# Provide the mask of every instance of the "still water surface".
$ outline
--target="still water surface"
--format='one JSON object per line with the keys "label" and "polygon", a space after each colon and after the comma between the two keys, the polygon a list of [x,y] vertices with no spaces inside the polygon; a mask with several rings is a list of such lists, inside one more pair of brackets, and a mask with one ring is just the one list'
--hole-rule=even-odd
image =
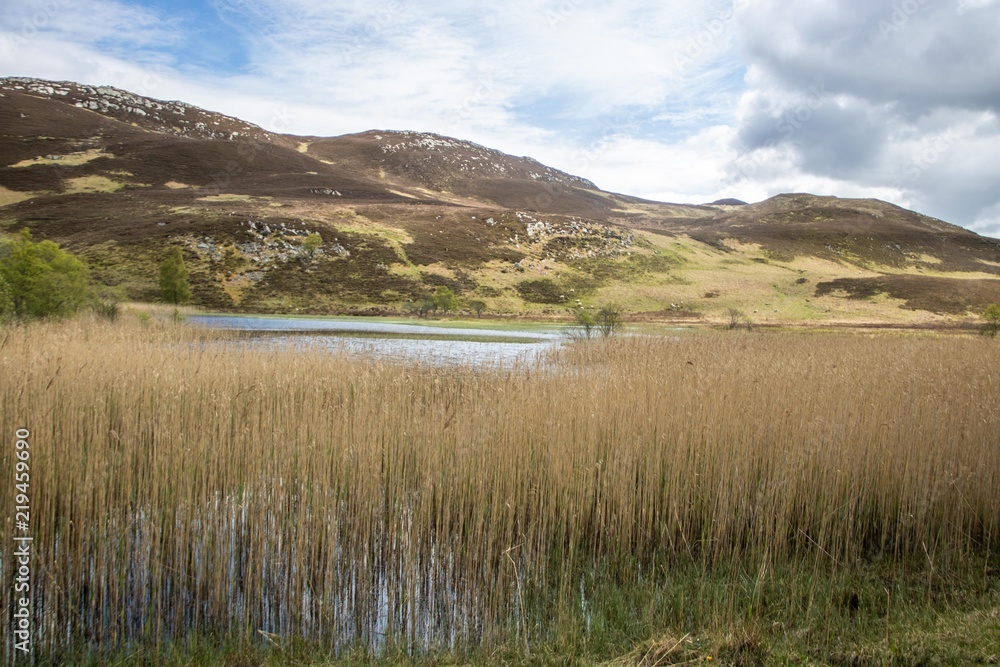
{"label": "still water surface", "polygon": [[414,324],[351,318],[290,318],[255,316],[198,315],[187,318],[191,324],[210,328],[236,330],[248,333],[247,343],[264,347],[323,348],[356,354],[432,363],[510,364],[520,361],[531,361],[539,355],[560,345],[566,338],[566,329],[557,327],[536,326],[522,329],[445,326],[430,324]]}

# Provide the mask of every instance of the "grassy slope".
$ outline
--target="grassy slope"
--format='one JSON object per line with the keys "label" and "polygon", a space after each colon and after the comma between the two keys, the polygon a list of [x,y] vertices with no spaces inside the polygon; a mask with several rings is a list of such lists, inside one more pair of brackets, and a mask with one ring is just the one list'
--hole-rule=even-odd
{"label": "grassy slope", "polygon": [[[7,131],[0,138],[0,230],[10,233],[24,224],[40,237],[56,239],[91,261],[98,281],[125,287],[132,298],[156,298],[155,272],[166,245],[182,245],[192,273],[195,302],[208,308],[266,312],[399,314],[442,284],[469,300],[483,300],[492,314],[548,318],[565,317],[569,308],[617,302],[640,319],[681,319],[723,322],[729,309],[739,309],[757,323],[872,322],[930,324],[962,320],[1000,298],[1000,246],[953,227],[880,202],[788,195],[746,208],[693,207],[649,202],[579,187],[548,187],[523,175],[541,166],[502,156],[512,175],[504,193],[497,178],[463,177],[457,157],[426,152],[385,154],[371,133],[338,139],[297,141],[274,136],[267,145],[168,136],[86,110],[10,91],[0,101],[0,120]],[[301,258],[302,234],[273,234],[265,251],[246,251],[249,221],[322,233],[326,243],[317,259]],[[591,231],[581,234],[550,234],[538,243],[528,239],[527,226],[539,220],[565,231],[575,219]],[[636,237],[630,246],[609,242],[605,230]],[[542,207],[525,219],[515,214],[524,207]]]}
{"label": "grassy slope", "polygon": [[[155,298],[155,275],[163,244],[157,226],[171,230],[170,242],[182,244],[196,281],[196,301],[208,307],[268,312],[399,312],[441,283],[468,299],[484,300],[490,313],[544,316],[561,315],[579,298],[585,306],[616,302],[629,312],[659,314],[666,319],[684,312],[709,321],[723,321],[729,308],[738,308],[760,323],[833,321],[940,322],[1000,298],[987,264],[982,272],[937,271],[933,264],[861,267],[820,257],[803,256],[777,259],[761,245],[734,243],[725,252],[684,235],[671,237],[639,231],[633,258],[608,258],[587,262],[553,259],[543,249],[494,237],[491,251],[476,240],[486,235],[480,223],[459,221],[452,213],[449,227],[434,228],[435,215],[413,216],[413,210],[379,210],[379,220],[372,220],[355,206],[337,206],[288,201],[213,199],[175,207],[111,198],[99,203],[101,209],[127,207],[153,231],[144,238],[126,239],[111,230],[102,239],[70,234],[39,222],[29,223],[39,235],[60,239],[93,263],[98,280],[125,286],[134,298]],[[232,217],[247,219],[294,219],[328,239],[352,246],[352,258],[344,262],[328,255],[308,264],[294,261],[279,267],[271,289],[226,288],[228,283],[258,269],[235,246],[243,230],[233,228]],[[817,285],[845,279],[864,282],[884,275],[945,278],[942,293],[957,280],[990,287],[976,302],[943,309],[939,301],[907,303],[912,291],[872,293],[848,283],[837,289],[818,294]],[[565,299],[542,303],[526,302],[516,287],[527,280],[554,280]],[[205,239],[234,250],[234,261],[228,266],[197,247]],[[108,192],[122,187],[92,176],[88,187]],[[18,214],[0,212],[9,233],[19,227]],[[477,218],[486,218],[491,211],[479,209]],[[333,283],[350,288],[337,290]]]}

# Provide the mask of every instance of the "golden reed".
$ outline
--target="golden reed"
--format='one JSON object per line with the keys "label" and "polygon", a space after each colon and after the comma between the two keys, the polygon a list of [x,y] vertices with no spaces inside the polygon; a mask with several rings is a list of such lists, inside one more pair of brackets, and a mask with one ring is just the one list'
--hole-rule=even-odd
{"label": "golden reed", "polygon": [[[995,551],[1000,519],[1000,347],[979,338],[782,334],[696,334],[576,344],[537,364],[506,368],[455,368],[360,359],[327,351],[248,348],[222,334],[197,333],[180,324],[126,320],[114,325],[90,320],[11,327],[0,331],[0,429],[8,443],[0,454],[4,472],[13,470],[15,430],[28,427],[32,434],[35,617],[41,644],[53,651],[79,644],[97,652],[133,642],[158,645],[196,635],[252,641],[261,632],[331,646],[451,648],[488,645],[531,632],[526,619],[552,599],[578,600],[582,574],[609,567],[627,580],[653,563],[693,563],[705,571],[738,561],[750,571],[793,560],[824,568],[847,567],[858,558],[929,559],[942,570],[969,554]],[[0,506],[13,507],[13,478],[0,483]],[[2,582],[11,582],[12,563],[3,559]],[[0,540],[9,545],[13,526],[6,522]],[[0,597],[9,609],[11,587],[4,585]]]}

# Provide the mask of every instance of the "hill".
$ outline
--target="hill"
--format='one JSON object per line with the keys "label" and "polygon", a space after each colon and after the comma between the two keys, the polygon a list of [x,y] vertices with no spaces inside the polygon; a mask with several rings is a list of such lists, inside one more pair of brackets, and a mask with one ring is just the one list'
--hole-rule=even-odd
{"label": "hill", "polygon": [[[15,78],[0,80],[0,229],[7,233],[28,226],[37,237],[54,239],[88,260],[96,280],[124,287],[133,299],[156,299],[156,267],[170,245],[183,247],[197,303],[213,309],[313,313],[399,313],[442,284],[452,288],[465,300],[483,300],[492,314],[562,316],[571,307],[618,302],[636,318],[720,321],[737,308],[757,322],[940,323],[961,320],[1000,298],[1000,241],[879,201],[787,194],[752,205],[732,199],[699,206],[653,202],[603,191],[586,179],[469,142],[421,132],[373,131],[333,138],[287,136],[179,102],[154,100],[113,88]],[[315,231],[324,238],[320,250],[310,256],[303,247],[304,238]]]}

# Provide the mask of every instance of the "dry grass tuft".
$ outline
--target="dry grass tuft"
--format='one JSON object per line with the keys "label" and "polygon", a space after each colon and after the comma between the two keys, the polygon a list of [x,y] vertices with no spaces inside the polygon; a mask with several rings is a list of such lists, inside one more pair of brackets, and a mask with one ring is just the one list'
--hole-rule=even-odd
{"label": "dry grass tuft", "polygon": [[664,667],[674,665],[692,664],[703,659],[705,654],[697,648],[696,643],[687,634],[678,639],[671,637],[664,637],[641,644],[626,655],[604,663],[604,667]]}

